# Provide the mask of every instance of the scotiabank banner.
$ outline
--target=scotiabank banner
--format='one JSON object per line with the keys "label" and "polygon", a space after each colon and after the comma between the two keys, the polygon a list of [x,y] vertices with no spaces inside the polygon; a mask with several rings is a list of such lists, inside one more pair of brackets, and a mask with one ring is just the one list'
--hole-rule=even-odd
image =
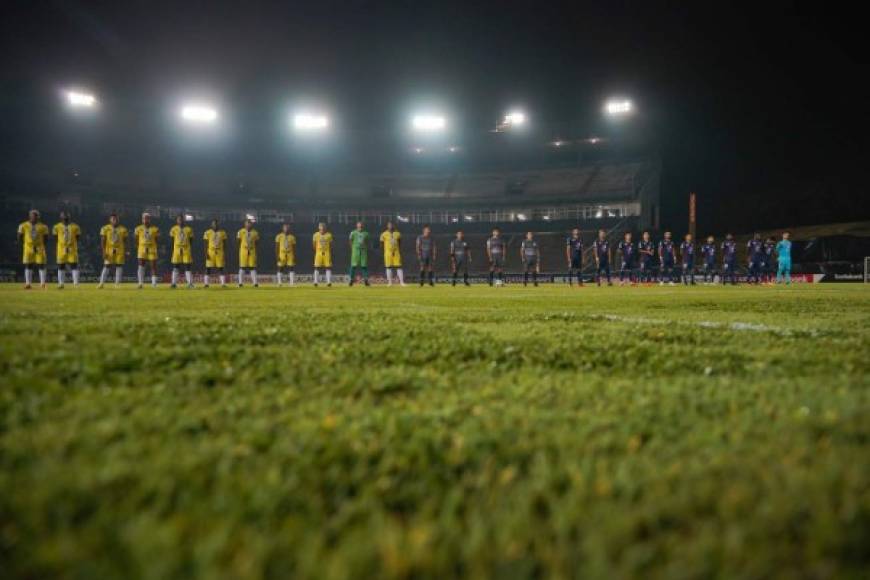
{"label": "scotiabank banner", "polygon": [[831,282],[839,282],[837,283],[847,282],[858,283],[863,282],[864,279],[862,274],[850,273],[836,274],[830,273],[828,274],[819,274],[813,275],[818,277],[817,282],[822,282],[826,283]]}

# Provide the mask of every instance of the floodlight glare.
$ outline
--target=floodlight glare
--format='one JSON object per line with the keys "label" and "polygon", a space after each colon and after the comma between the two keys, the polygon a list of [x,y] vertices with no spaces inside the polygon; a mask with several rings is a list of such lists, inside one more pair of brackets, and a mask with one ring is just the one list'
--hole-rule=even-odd
{"label": "floodlight glare", "polygon": [[412,126],[414,130],[424,132],[435,132],[444,130],[446,126],[446,120],[443,116],[431,115],[417,115],[412,118]]}
{"label": "floodlight glare", "polygon": [[507,114],[504,118],[504,124],[511,127],[519,126],[524,124],[526,120],[525,114],[521,112],[517,111],[512,112]]}
{"label": "floodlight glare", "polygon": [[74,91],[68,91],[66,94],[68,104],[73,107],[92,108],[96,105],[96,99],[95,95]]}
{"label": "floodlight glare", "polygon": [[606,103],[605,108],[608,115],[615,116],[623,116],[629,114],[633,111],[633,105],[631,101],[627,100],[611,100]]}
{"label": "floodlight glare", "polygon": [[328,117],[324,115],[314,114],[307,114],[303,113],[295,115],[293,122],[295,129],[302,131],[321,131],[327,129],[330,123]]}
{"label": "floodlight glare", "polygon": [[184,121],[196,123],[211,123],[217,120],[218,114],[216,109],[207,105],[193,104],[183,106],[180,115]]}

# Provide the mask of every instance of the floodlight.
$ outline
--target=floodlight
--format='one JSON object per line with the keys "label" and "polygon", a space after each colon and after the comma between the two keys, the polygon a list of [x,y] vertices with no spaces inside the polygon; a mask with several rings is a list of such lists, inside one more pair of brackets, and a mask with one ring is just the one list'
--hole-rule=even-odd
{"label": "floodlight", "polygon": [[415,131],[426,132],[438,132],[443,131],[446,127],[446,121],[445,117],[437,115],[417,115],[412,118],[412,126]]}
{"label": "floodlight", "polygon": [[73,107],[82,108],[92,108],[96,106],[97,102],[96,97],[92,94],[85,93],[71,90],[72,91],[67,91],[66,96],[68,104]]}
{"label": "floodlight", "polygon": [[607,102],[605,106],[605,110],[609,116],[624,116],[633,112],[634,108],[632,102],[625,99],[621,100],[615,99]]}
{"label": "floodlight", "polygon": [[453,153],[455,153],[459,151],[459,147],[454,145],[452,146],[450,146],[447,148],[448,152]]}
{"label": "floodlight", "polygon": [[474,220],[473,216],[469,215],[465,215],[464,218],[466,221],[470,221],[469,222]]}
{"label": "floodlight", "polygon": [[246,220],[248,220],[252,222],[254,222],[256,221],[256,217],[252,214],[246,214]]}
{"label": "floodlight", "polygon": [[523,125],[526,121],[526,117],[524,113],[519,111],[513,111],[504,116],[503,124],[509,127],[514,127]]}
{"label": "floodlight", "polygon": [[522,213],[518,213],[517,216],[516,216],[519,221],[526,221],[527,219],[527,218],[526,214]]}
{"label": "floodlight", "polygon": [[404,216],[398,215],[397,216],[397,220],[401,222],[406,223],[409,221],[409,218]]}
{"label": "floodlight", "polygon": [[565,143],[564,141],[560,140],[557,139],[551,143],[554,147],[562,147]]}
{"label": "floodlight", "polygon": [[421,154],[424,152],[424,148],[420,147],[415,147],[414,146],[413,151],[415,154]]}
{"label": "floodlight", "polygon": [[595,217],[598,218],[602,218],[603,216],[603,210],[600,210],[600,209],[596,212]]}
{"label": "floodlight", "polygon": [[181,118],[185,121],[195,123],[206,124],[215,122],[217,120],[218,114],[216,109],[209,105],[199,104],[191,104],[183,106],[180,113]]}
{"label": "floodlight", "polygon": [[190,222],[194,221],[194,216],[191,214],[186,214],[184,215],[184,219],[186,222]]}
{"label": "floodlight", "polygon": [[551,217],[552,216],[546,215],[544,215],[543,218],[543,220],[548,221],[550,221]]}
{"label": "floodlight", "polygon": [[296,130],[303,131],[321,131],[327,129],[330,124],[329,118],[326,115],[318,114],[299,113],[294,116],[293,123]]}

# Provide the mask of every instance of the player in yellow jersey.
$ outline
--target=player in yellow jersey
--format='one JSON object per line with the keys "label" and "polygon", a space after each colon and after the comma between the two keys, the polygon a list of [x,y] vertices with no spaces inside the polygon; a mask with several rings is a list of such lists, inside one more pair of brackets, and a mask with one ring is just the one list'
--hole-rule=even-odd
{"label": "player in yellow jersey", "polygon": [[102,227],[100,231],[101,246],[104,266],[101,272],[99,284],[98,288],[103,288],[104,284],[109,273],[109,267],[115,267],[115,283],[116,287],[120,285],[123,273],[123,267],[126,258],[129,254],[126,248],[126,244],[128,232],[125,226],[119,224],[119,219],[117,214],[113,213],[110,216],[110,223]]}
{"label": "player in yellow jersey", "polygon": [[225,263],[227,234],[225,230],[219,227],[218,220],[212,220],[210,229],[206,230],[203,237],[205,244],[205,256],[206,272],[204,278],[204,287],[209,288],[210,276],[213,272],[218,272],[221,287],[226,287]]}
{"label": "player in yellow jersey", "polygon": [[333,237],[331,233],[327,231],[325,222],[318,223],[318,231],[314,233],[312,240],[314,255],[314,287],[318,286],[321,272],[325,272],[327,286],[331,287],[332,283],[332,247]]}
{"label": "player in yellow jersey", "polygon": [[244,227],[238,231],[237,238],[239,245],[239,265],[238,286],[242,288],[244,272],[248,271],[254,287],[258,287],[257,273],[256,269],[257,265],[257,258],[256,245],[259,239],[259,233],[253,227],[253,221],[247,218],[244,223]]}
{"label": "player in yellow jersey", "polygon": [[80,227],[71,221],[69,213],[64,211],[60,215],[61,221],[53,226],[52,233],[56,239],[56,259],[58,270],[58,288],[63,290],[65,283],[65,272],[67,268],[71,270],[72,281],[76,288],[79,284],[78,251],[78,243],[81,232]]}
{"label": "player in yellow jersey", "polygon": [[38,269],[41,287],[45,289],[47,276],[46,267],[46,250],[45,241],[49,234],[48,227],[40,221],[40,214],[36,209],[29,212],[28,220],[20,224],[18,228],[18,240],[22,247],[23,253],[22,262],[24,267],[25,283],[25,289],[30,289],[32,284],[32,272],[34,268]]}
{"label": "player in yellow jersey", "polygon": [[295,262],[296,238],[290,231],[290,225],[284,222],[281,232],[275,237],[275,244],[277,263],[277,283],[280,288],[283,282],[282,275],[286,273],[290,286],[295,285]]}
{"label": "player in yellow jersey", "polygon": [[176,288],[178,280],[179,270],[184,269],[186,283],[188,288],[194,288],[191,267],[193,262],[192,253],[192,245],[193,231],[191,227],[185,223],[185,215],[178,215],[176,218],[176,224],[170,229],[170,236],[173,242],[173,247],[171,259],[172,266],[171,281],[171,288]]}
{"label": "player in yellow jersey", "polygon": [[397,274],[398,279],[401,286],[405,286],[401,255],[401,241],[402,237],[400,232],[396,230],[395,225],[392,221],[388,221],[385,230],[381,235],[379,240],[384,252],[384,263],[388,285],[392,286],[393,272]]}
{"label": "player in yellow jersey", "polygon": [[157,261],[158,251],[157,242],[159,235],[159,229],[151,223],[151,215],[147,212],[142,214],[142,223],[135,228],[134,233],[134,239],[137,245],[138,271],[137,269],[138,285],[139,290],[143,287],[145,276],[145,267],[146,263],[150,265],[151,277],[151,285],[156,288],[158,283],[157,270]]}

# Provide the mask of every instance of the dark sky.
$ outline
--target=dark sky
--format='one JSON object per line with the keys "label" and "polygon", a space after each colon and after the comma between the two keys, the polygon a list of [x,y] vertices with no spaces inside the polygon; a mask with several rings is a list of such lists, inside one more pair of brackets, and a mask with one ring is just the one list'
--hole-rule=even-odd
{"label": "dark sky", "polygon": [[94,88],[103,102],[100,123],[109,117],[145,158],[161,146],[156,129],[177,101],[193,88],[215,97],[237,128],[237,149],[266,150],[262,133],[277,123],[284,109],[307,99],[328,104],[345,130],[361,135],[397,132],[412,103],[429,98],[443,105],[466,131],[484,131],[513,102],[524,105],[540,128],[580,136],[601,130],[600,105],[609,94],[627,94],[639,105],[635,122],[651,135],[665,162],[666,219],[682,223],[685,193],[695,189],[701,197],[701,218],[714,227],[724,220],[745,219],[747,227],[870,218],[865,162],[870,124],[867,51],[858,50],[864,36],[858,15],[814,3],[500,2],[186,2],[5,2],[2,29],[2,117],[0,127],[3,167],[47,156],[70,128],[57,112],[59,88],[76,84]]}

